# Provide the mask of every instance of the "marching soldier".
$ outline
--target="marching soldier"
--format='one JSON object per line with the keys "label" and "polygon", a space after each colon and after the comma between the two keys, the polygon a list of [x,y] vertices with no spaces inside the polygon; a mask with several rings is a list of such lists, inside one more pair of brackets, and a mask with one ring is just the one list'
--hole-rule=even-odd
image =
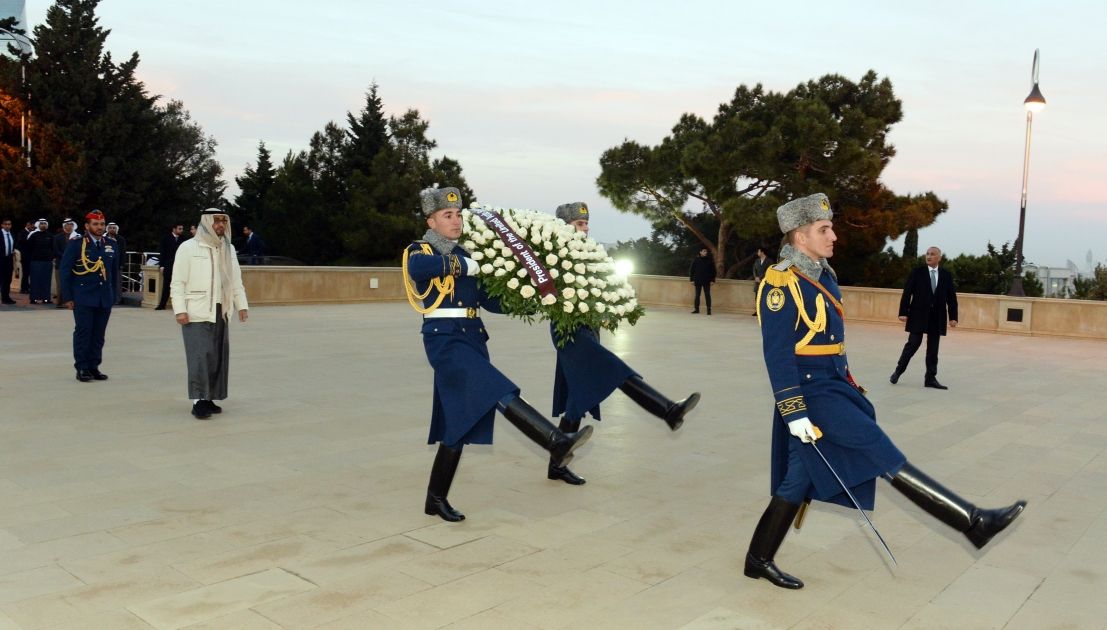
{"label": "marching soldier", "polygon": [[591,434],[591,427],[572,433],[562,432],[521,397],[519,388],[491,364],[486,343],[488,338],[480,316],[481,309],[501,313],[498,301],[488,296],[478,285],[475,276],[479,271],[478,265],[457,242],[462,232],[462,200],[458,188],[433,188],[420,191],[421,208],[429,228],[423,238],[408,247],[403,257],[403,275],[409,303],[423,315],[422,334],[427,358],[434,371],[433,410],[428,443],[439,443],[428,486],[424,512],[451,522],[463,520],[465,516],[449,504],[447,497],[465,443],[492,444],[495,413],[497,409],[517,428],[538,445],[547,450],[558,465],[564,465]]}
{"label": "marching soldier", "polygon": [[[844,311],[835,274],[826,260],[832,256],[835,239],[829,198],[820,193],[788,202],[777,209],[779,226],[785,237],[779,263],[768,269],[758,292],[758,314],[762,331],[764,356],[776,403],[772,442],[771,501],[757,525],[746,556],[744,574],[752,578],[764,578],[779,587],[799,589],[803,582],[777,568],[773,559],[802,504],[813,499],[852,507],[847,488],[863,509],[874,509],[875,479],[883,475],[905,497],[947,525],[963,533],[979,549],[1019,517],[1026,504],[1024,500],[1000,509],[982,509],[953,493],[912,465],[878,426],[874,408],[850,374],[845,350]],[[824,462],[811,444],[817,440]]]}
{"label": "marching soldier", "polygon": [[83,382],[108,380],[108,376],[100,371],[106,327],[116,298],[115,278],[119,272],[120,259],[114,242],[104,237],[105,217],[98,209],[86,214],[86,231],[83,237],[69,240],[59,261],[61,301],[63,305],[73,310],[75,325],[73,336],[73,350],[77,380]]}
{"label": "marching soldier", "polygon": [[[583,326],[576,329],[567,342],[559,346],[560,337],[555,326],[551,323],[551,334],[557,354],[553,398],[553,416],[562,415],[559,426],[561,431],[572,432],[578,431],[585,414],[591,414],[595,420],[600,421],[600,404],[618,388],[647,412],[665,421],[674,432],[682,426],[685,417],[699,402],[700,394],[696,391],[682,401],[674,402],[652,387],[623,361],[600,344],[599,331]],[[589,210],[584,202],[561,204],[555,209],[556,216],[585,234],[589,232]],[[548,479],[563,481],[571,485],[581,485],[587,482],[564,465],[558,465],[552,458],[548,467]]]}

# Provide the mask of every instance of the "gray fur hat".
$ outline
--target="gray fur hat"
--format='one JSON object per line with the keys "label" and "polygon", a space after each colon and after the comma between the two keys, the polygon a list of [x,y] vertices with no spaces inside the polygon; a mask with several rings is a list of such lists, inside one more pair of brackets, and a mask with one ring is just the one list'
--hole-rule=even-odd
{"label": "gray fur hat", "polygon": [[573,202],[560,205],[556,208],[555,215],[560,219],[567,223],[582,219],[589,220],[589,211],[586,203],[582,202]]}
{"label": "gray fur hat", "polygon": [[821,220],[832,220],[833,214],[828,197],[822,193],[817,193],[809,196],[794,199],[778,207],[777,212],[778,223],[782,233],[787,233],[801,226]]}
{"label": "gray fur hat", "polygon": [[447,208],[462,209],[462,199],[460,190],[455,187],[438,188],[436,184],[420,191],[421,210],[425,217],[429,217],[439,210]]}

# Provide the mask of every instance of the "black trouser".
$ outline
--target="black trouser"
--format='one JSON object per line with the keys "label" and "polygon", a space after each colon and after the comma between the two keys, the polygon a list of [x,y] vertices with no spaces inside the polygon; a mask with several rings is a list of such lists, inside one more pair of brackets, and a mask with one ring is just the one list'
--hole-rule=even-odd
{"label": "black trouser", "polygon": [[31,261],[29,255],[23,255],[21,258],[21,265],[22,271],[20,279],[20,292],[24,294],[30,293]]}
{"label": "black trouser", "polygon": [[[927,342],[926,357],[926,369],[925,378],[935,378],[938,364],[938,355],[941,333],[926,333]],[[896,367],[896,371],[901,373],[905,371],[910,361],[922,343],[924,333],[910,333]]]}
{"label": "black trouser", "polygon": [[13,275],[14,267],[14,258],[11,256],[5,256],[0,259],[0,299],[6,301],[10,301],[10,287]]}
{"label": "black trouser", "polygon": [[165,308],[169,297],[169,290],[172,277],[172,267],[170,266],[164,268],[162,274],[161,291],[157,308]]}
{"label": "black trouser", "polygon": [[700,306],[700,301],[701,289],[705,299],[706,307],[709,311],[712,307],[711,292],[711,283],[702,284],[696,283],[695,287],[694,310],[699,310]]}

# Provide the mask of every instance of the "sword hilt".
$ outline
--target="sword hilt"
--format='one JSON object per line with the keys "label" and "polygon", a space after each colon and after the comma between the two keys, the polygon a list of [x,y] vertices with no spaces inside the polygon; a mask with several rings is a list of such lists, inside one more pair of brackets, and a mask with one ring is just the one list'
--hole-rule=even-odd
{"label": "sword hilt", "polygon": [[823,434],[821,430],[818,426],[814,425],[812,425],[816,440],[822,438]]}

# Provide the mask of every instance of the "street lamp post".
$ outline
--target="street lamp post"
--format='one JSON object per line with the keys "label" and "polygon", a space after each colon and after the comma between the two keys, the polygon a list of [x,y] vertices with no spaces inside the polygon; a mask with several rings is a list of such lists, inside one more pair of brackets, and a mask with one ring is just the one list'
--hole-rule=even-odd
{"label": "street lamp post", "polygon": [[[0,41],[14,41],[19,51],[21,70],[21,87],[26,97],[26,53],[33,49],[33,40],[24,34],[0,28]],[[27,167],[31,168],[31,141],[28,134],[30,123],[26,101],[22,107],[20,124],[21,130],[21,152]]]}
{"label": "street lamp post", "polygon": [[1008,295],[1015,296],[1025,296],[1022,277],[1024,244],[1024,232],[1027,198],[1027,187],[1033,114],[1044,108],[1046,101],[1039,88],[1039,52],[1036,48],[1033,59],[1032,72],[1032,90],[1024,101],[1024,105],[1027,110],[1022,181],[1020,203],[1019,227],[1015,247],[1015,272]]}

